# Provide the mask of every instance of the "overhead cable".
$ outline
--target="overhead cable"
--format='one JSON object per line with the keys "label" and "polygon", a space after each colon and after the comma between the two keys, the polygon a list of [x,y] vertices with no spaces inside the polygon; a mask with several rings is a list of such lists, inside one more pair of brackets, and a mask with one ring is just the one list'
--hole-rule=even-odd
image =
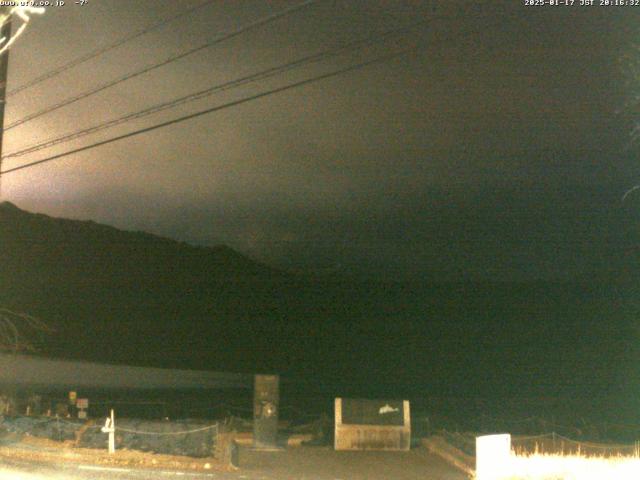
{"label": "overhead cable", "polygon": [[301,3],[264,17],[215,38],[198,46],[178,54],[169,57],[164,60],[100,85],[97,87],[74,96],[34,113],[28,115],[5,126],[4,131],[7,131],[39,117],[96,94],[109,88],[144,74],[182,59],[195,53],[211,47],[233,38],[253,29],[271,22],[309,6],[319,0],[307,0]]}
{"label": "overhead cable", "polygon": [[218,93],[281,74],[310,64],[319,62],[326,59],[363,46],[369,46],[384,41],[389,37],[410,30],[415,24],[401,27],[371,35],[365,38],[353,41],[274,67],[236,79],[215,85],[206,89],[146,108],[102,123],[60,136],[47,139],[36,144],[9,153],[3,156],[1,160],[19,157],[61,144],[66,143],[103,130],[135,120],[194,101],[203,99]]}
{"label": "overhead cable", "polygon": [[217,0],[207,0],[174,16],[164,19],[146,28],[123,37],[110,44],[98,48],[84,55],[78,57],[35,78],[23,84],[8,91],[7,97],[9,97],[59,75],[64,72],[106,53],[131,41],[161,28],[168,24],[188,15],[198,10],[215,2]]}
{"label": "overhead cable", "polygon": [[396,52],[379,56],[361,63],[352,65],[327,73],[289,84],[224,104],[193,113],[151,126],[87,145],[8,169],[0,171],[0,175],[4,175],[29,168],[85,151],[150,132],[158,129],[173,125],[205,115],[240,105],[262,98],[287,91],[326,79],[339,76],[351,72],[404,55],[417,49],[417,47],[412,47]]}

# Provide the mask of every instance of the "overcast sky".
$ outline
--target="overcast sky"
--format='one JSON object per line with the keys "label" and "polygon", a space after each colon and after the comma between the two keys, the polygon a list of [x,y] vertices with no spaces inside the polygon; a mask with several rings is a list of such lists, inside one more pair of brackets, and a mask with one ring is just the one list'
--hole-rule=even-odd
{"label": "overcast sky", "polygon": [[[5,153],[280,64],[347,42],[425,19],[429,21],[385,42],[113,128],[48,150],[5,161],[5,169],[80,146],[412,46],[418,49],[386,62],[4,176],[3,197],[26,209],[58,216],[92,220],[207,245],[224,243],[261,261],[298,270],[449,279],[480,278],[498,280],[575,277],[630,264],[638,234],[640,192],[621,201],[622,194],[640,181],[637,148],[625,149],[635,106],[623,107],[640,89],[634,58],[640,55],[640,7],[525,7],[522,2],[450,2],[321,0],[277,21],[11,129],[6,134]],[[8,99],[6,124],[197,45],[297,2],[257,1],[217,1],[152,33],[139,38]],[[10,53],[9,90],[79,56],[201,3],[188,0],[89,0],[86,6],[53,7],[34,19]]]}

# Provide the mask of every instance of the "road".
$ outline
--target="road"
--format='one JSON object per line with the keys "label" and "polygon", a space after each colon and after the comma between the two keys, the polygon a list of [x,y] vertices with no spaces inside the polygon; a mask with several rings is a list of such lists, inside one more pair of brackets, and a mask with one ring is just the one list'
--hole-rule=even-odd
{"label": "road", "polygon": [[230,480],[365,480],[466,480],[467,476],[450,466],[440,458],[430,454],[423,448],[417,448],[407,452],[337,452],[329,447],[298,447],[276,452],[258,452],[246,447],[240,450],[240,468],[235,471],[188,471],[121,467],[92,465],[88,462],[74,462],[59,460],[20,459],[5,455],[0,456],[0,480],[85,480],[94,479],[125,480],[147,480],[179,478]]}
{"label": "road", "polygon": [[431,454],[423,447],[404,452],[356,451],[335,451],[330,447],[302,447],[298,448],[289,448],[280,452],[259,452],[244,448],[240,452],[240,462],[242,477],[251,480],[402,480],[468,480],[467,476],[451,466],[439,457]]}
{"label": "road", "polygon": [[3,456],[0,460],[0,480],[87,480],[91,479],[102,480],[130,480],[135,479],[140,480],[167,479],[176,478],[201,479],[238,480],[238,473],[219,472],[209,473],[170,471],[143,469],[108,467],[97,466],[73,463],[41,462],[30,460],[24,460],[10,459]]}

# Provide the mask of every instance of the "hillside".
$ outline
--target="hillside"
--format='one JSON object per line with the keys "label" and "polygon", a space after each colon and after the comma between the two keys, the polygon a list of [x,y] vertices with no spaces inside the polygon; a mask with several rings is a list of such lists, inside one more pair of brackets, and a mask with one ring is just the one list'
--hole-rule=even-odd
{"label": "hillside", "polygon": [[92,222],[59,219],[23,211],[6,201],[0,205],[0,298],[3,304],[13,309],[36,315],[57,330],[38,346],[43,352],[65,357],[146,364],[198,364],[198,358],[212,360],[225,357],[220,347],[244,319],[264,316],[269,307],[268,286],[287,280],[284,274],[253,261],[224,246],[209,248],[197,247],[140,232],[127,232]]}

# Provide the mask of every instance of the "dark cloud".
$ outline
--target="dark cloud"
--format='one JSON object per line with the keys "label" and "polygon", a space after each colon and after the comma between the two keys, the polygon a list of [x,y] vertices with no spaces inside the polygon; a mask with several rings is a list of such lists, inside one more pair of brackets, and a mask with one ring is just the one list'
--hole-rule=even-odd
{"label": "dark cloud", "polygon": [[[94,219],[126,228],[147,230],[197,243],[225,243],[262,260],[300,269],[337,268],[347,272],[444,277],[532,278],[580,275],[609,268],[618,253],[634,242],[633,211],[619,201],[639,176],[634,154],[622,150],[629,126],[615,113],[634,85],[623,82],[618,53],[633,47],[629,19],[636,13],[602,8],[528,9],[520,5],[491,2],[473,7],[453,2],[437,6],[440,19],[410,33],[394,45],[419,44],[422,48],[399,59],[254,102],[6,177],[3,185],[8,198],[23,207],[69,217]],[[227,80],[345,41],[431,15],[433,2],[324,2],[284,20],[42,118],[7,134],[9,150]],[[35,22],[11,54],[11,85],[15,85],[113,39],[186,8],[196,2],[102,0],[81,8],[53,8]],[[10,100],[9,121],[77,92],[172,54],[292,2],[220,2],[198,14]],[[116,129],[122,132],[230,100],[360,59],[355,53],[281,79],[271,80]],[[366,58],[386,50],[377,46],[364,52]]]}

